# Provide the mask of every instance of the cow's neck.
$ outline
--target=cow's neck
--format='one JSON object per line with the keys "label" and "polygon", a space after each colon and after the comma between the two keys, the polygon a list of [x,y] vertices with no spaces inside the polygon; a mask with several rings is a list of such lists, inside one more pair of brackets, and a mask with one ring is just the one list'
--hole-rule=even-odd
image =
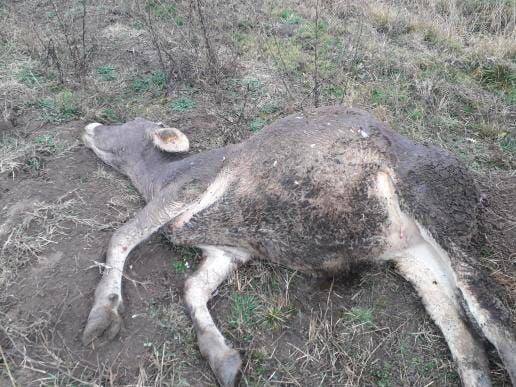
{"label": "cow's neck", "polygon": [[169,183],[177,177],[178,173],[178,168],[183,164],[181,161],[186,155],[180,155],[175,157],[165,154],[160,157],[145,157],[134,163],[126,167],[125,172],[138,192],[143,196],[145,201],[148,202]]}

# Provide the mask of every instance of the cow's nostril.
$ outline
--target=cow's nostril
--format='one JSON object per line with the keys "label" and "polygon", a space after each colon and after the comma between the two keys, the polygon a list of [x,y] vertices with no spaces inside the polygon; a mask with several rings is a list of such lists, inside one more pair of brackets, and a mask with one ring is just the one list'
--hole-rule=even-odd
{"label": "cow's nostril", "polygon": [[85,132],[90,135],[93,136],[94,134],[94,130],[96,127],[102,125],[99,123],[91,123],[85,126]]}

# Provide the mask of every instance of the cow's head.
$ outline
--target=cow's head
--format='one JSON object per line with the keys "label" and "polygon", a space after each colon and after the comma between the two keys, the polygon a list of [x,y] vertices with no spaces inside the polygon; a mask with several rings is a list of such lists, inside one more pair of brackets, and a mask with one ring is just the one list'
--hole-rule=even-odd
{"label": "cow's head", "polygon": [[133,165],[155,153],[183,153],[189,151],[189,140],[182,132],[175,128],[163,128],[160,124],[141,118],[136,119],[120,125],[104,125],[97,123],[92,123],[86,126],[82,135],[82,138],[86,146],[94,151],[96,155],[106,163],[122,172],[129,166]]}

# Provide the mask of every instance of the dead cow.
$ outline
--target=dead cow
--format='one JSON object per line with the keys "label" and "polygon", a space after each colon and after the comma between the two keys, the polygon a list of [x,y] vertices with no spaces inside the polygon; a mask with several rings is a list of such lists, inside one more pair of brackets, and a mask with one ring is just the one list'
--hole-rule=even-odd
{"label": "dead cow", "polygon": [[280,119],[242,143],[191,155],[184,154],[190,149],[187,137],[176,128],[162,128],[159,124],[139,118],[122,125],[107,126],[96,123],[85,126],[83,141],[105,162],[129,177],[147,202],[146,206],[112,236],[107,253],[107,268],[96,290],[94,303],[83,335],[86,344],[99,339],[112,339],[120,330],[123,305],[121,291],[124,262],[132,249],[159,229],[163,229],[175,244],[195,246],[202,250],[206,260],[185,283],[185,301],[196,330],[199,347],[222,386],[234,386],[241,366],[240,354],[228,345],[212,319],[207,304],[213,292],[239,266],[253,259],[267,259],[304,272],[336,276],[344,275],[352,265],[361,265],[367,261],[393,261],[401,274],[415,287],[431,317],[444,334],[464,386],[489,386],[490,382],[487,357],[477,332],[493,344],[510,375],[512,382],[516,384],[516,343],[508,312],[492,292],[486,276],[478,267],[478,252],[473,249],[472,238],[476,232],[480,195],[471,176],[453,155],[437,147],[417,144],[396,133],[364,111],[341,107],[324,107]]}

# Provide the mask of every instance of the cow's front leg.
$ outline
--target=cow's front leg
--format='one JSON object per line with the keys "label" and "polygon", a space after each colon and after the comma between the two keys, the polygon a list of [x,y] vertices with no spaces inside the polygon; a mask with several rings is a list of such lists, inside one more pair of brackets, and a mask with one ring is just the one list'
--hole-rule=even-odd
{"label": "cow's front leg", "polygon": [[187,207],[179,203],[168,203],[161,197],[148,203],[135,217],[115,232],[110,241],[107,252],[106,267],[102,278],[95,292],[95,300],[87,321],[86,327],[83,333],[83,343],[86,345],[94,341],[105,342],[113,339],[119,331],[122,323],[121,314],[123,312],[122,287],[123,270],[126,259],[131,250],[165,224],[182,213]]}
{"label": "cow's front leg", "polygon": [[240,371],[241,361],[239,353],[226,344],[225,339],[216,326],[207,307],[207,303],[216,289],[239,265],[248,261],[251,256],[246,252],[238,249],[212,246],[200,246],[206,258],[201,267],[185,282],[185,302],[190,313],[196,332],[200,351],[207,359],[220,385],[224,387],[235,385]]}

